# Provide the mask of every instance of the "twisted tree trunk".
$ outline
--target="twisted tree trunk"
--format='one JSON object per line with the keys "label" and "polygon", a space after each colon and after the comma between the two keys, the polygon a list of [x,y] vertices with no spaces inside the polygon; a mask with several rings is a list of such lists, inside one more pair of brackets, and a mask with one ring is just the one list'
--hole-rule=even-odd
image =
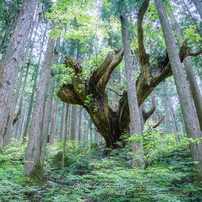
{"label": "twisted tree trunk", "polygon": [[[64,102],[72,104],[78,104],[84,107],[89,114],[98,132],[104,137],[107,148],[117,148],[116,141],[121,141],[120,136],[129,130],[129,125],[130,121],[128,99],[126,90],[124,92],[118,104],[118,108],[115,112],[109,107],[107,95],[105,91],[106,86],[114,69],[115,69],[122,60],[124,52],[120,49],[109,52],[104,61],[99,66],[95,68],[91,75],[87,78],[83,75],[82,66],[77,60],[72,57],[66,57],[64,62],[65,66],[71,68],[73,71],[72,79],[71,83],[64,83],[56,95]],[[141,64],[140,74],[136,82],[136,88],[138,105],[140,106],[156,86],[168,77],[172,75],[171,67],[170,65],[168,56],[163,56],[160,61],[155,59],[151,64],[149,58],[149,54],[145,52],[143,41],[143,33],[142,24],[143,16],[147,8],[143,3],[138,16],[139,19],[138,24],[138,39],[139,49],[135,51],[138,52],[140,64]],[[182,62],[185,57],[198,55],[202,52],[190,53],[187,43],[183,43],[179,55]]]}

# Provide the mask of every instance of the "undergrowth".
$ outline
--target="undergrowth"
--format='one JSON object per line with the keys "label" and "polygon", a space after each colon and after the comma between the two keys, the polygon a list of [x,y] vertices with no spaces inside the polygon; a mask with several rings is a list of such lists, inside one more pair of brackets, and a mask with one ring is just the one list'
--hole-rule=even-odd
{"label": "undergrowth", "polygon": [[191,158],[186,138],[182,139],[181,143],[175,143],[173,135],[168,135],[156,142],[156,145],[152,144],[152,148],[148,149],[150,164],[146,169],[139,170],[131,168],[132,162],[130,147],[113,150],[108,158],[103,156],[104,150],[103,143],[99,145],[83,146],[78,143],[67,142],[67,146],[65,162],[65,167],[63,171],[61,170],[62,152],[62,143],[47,147],[44,171],[44,178],[40,185],[37,184],[28,178],[24,176],[24,167],[25,161],[26,145],[21,146],[17,140],[13,140],[9,147],[4,150],[0,153],[0,201],[37,201],[64,202],[69,201],[75,202],[79,201],[92,202],[106,202],[110,201],[127,202],[133,201],[142,202],[146,201],[149,202],[181,202],[202,201],[202,190],[194,185],[194,165]]}

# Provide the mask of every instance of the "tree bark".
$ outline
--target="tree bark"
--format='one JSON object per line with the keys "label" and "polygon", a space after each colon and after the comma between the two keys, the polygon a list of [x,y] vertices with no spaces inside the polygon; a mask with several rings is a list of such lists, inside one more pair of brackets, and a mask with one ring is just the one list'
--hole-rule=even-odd
{"label": "tree bark", "polygon": [[63,145],[63,149],[62,164],[62,170],[64,170],[65,158],[66,145],[67,137],[67,123],[68,115],[69,105],[68,104],[64,104],[66,105],[65,108],[66,112],[65,113],[65,126],[64,130]]}
{"label": "tree bark", "polygon": [[[29,37],[28,42],[25,53],[21,70],[20,75],[18,79],[18,83],[16,89],[15,95],[12,103],[10,112],[9,117],[8,125],[6,125],[6,133],[3,140],[3,145],[6,146],[9,144],[10,137],[11,133],[12,126],[14,118],[16,107],[19,95],[21,85],[23,77],[23,75],[25,68],[28,56],[28,55],[30,48],[32,36],[34,29],[35,22],[34,24],[33,22],[32,28],[30,32],[30,36]],[[29,63],[28,63],[26,71],[25,80],[24,78],[24,82],[26,85],[26,81],[28,73],[29,67]],[[23,94],[23,91],[22,92]]]}
{"label": "tree bark", "polygon": [[37,85],[37,81],[39,69],[41,61],[41,59],[43,51],[42,47],[43,47],[45,40],[46,33],[47,29],[47,23],[46,25],[42,41],[40,49],[41,49],[39,57],[37,66],[35,70],[34,83],[32,89],[32,95],[30,101],[28,114],[26,122],[25,129],[23,136],[23,143],[25,143],[25,138],[27,135],[30,121],[32,110],[33,105],[34,101],[34,98]]}
{"label": "tree bark", "polygon": [[[186,72],[189,83],[195,106],[196,110],[200,125],[201,131],[202,129],[202,98],[201,94],[194,71],[192,67],[191,62],[188,56],[187,58],[185,58],[183,62],[185,67]],[[171,13],[171,23],[173,24],[175,32],[176,32],[177,37],[178,37],[181,39],[183,39],[181,32],[178,26],[177,27],[177,22],[173,13]],[[182,45],[179,40],[177,40],[179,48]]]}
{"label": "tree bark", "polygon": [[[46,95],[50,76],[50,69],[52,61],[53,54],[55,41],[53,38],[49,37],[47,48],[45,54],[40,78],[36,98],[31,125],[28,144],[27,152],[26,156],[25,171],[26,176],[29,176],[35,179],[37,175],[40,176],[44,173],[43,172],[40,161],[40,153],[41,137],[43,120]],[[52,22],[52,25],[51,30],[53,30],[55,26],[55,22]]]}
{"label": "tree bark", "polygon": [[45,156],[47,142],[49,130],[49,126],[51,118],[52,105],[54,89],[55,87],[55,82],[53,76],[51,75],[49,86],[49,94],[47,99],[45,112],[43,122],[42,128],[43,127],[42,131],[41,140],[41,147],[40,154],[41,152],[40,158],[40,162],[43,169]]}
{"label": "tree bark", "polygon": [[82,141],[82,132],[81,127],[82,113],[82,108],[80,105],[79,110],[79,120],[78,127],[79,125],[78,130],[78,140],[79,142]]}
{"label": "tree bark", "polygon": [[[173,35],[171,29],[162,0],[155,0],[155,2],[157,9],[162,28],[165,40],[168,53],[175,82],[180,100],[181,108],[183,115],[183,117],[185,124],[186,131],[188,138],[193,138],[194,140],[197,138],[201,138],[202,135],[201,132],[199,123],[195,113],[191,98],[186,80],[180,59],[178,55],[176,55],[177,49],[176,45],[175,44],[175,40]],[[198,174],[197,178],[198,181],[202,181],[202,143],[197,144],[195,141],[194,143],[190,143],[190,148],[193,161],[197,162],[199,163],[195,165],[197,169],[197,174]]]}
{"label": "tree bark", "polygon": [[[33,20],[34,15],[38,1],[34,0],[28,0],[23,3],[22,9],[19,13],[19,14],[15,28],[9,41],[9,44],[2,60],[0,64],[0,133],[2,134],[5,126],[5,120],[7,120],[8,115],[11,103],[13,88],[14,90],[14,85],[16,80],[19,69],[19,65],[22,59],[23,55],[24,48],[26,44],[28,35],[30,30],[30,26]],[[2,135],[1,136],[0,139],[0,144],[1,146]]]}
{"label": "tree bark", "polygon": [[56,98],[53,102],[53,111],[51,125],[50,140],[50,145],[54,145],[56,133],[57,118],[58,108],[58,101]]}
{"label": "tree bark", "polygon": [[[125,66],[126,72],[125,70],[126,75],[128,94],[128,98],[129,108],[130,120],[131,124],[130,127],[130,131],[131,135],[137,136],[141,135],[141,122],[140,118],[138,102],[137,98],[135,80],[133,68],[133,64],[131,52],[129,36],[128,31],[127,22],[127,18],[125,14],[122,14],[121,19],[121,23],[122,37],[124,52]],[[134,156],[133,161],[133,167],[141,167],[143,155],[143,151],[142,153],[143,147],[142,142],[137,141],[132,143],[132,149],[134,154],[138,156],[139,154],[141,158],[137,159],[136,160],[136,156]]]}
{"label": "tree bark", "polygon": [[77,128],[77,106],[75,105],[73,106],[72,107],[71,122],[71,140],[75,140],[74,141],[76,140]]}

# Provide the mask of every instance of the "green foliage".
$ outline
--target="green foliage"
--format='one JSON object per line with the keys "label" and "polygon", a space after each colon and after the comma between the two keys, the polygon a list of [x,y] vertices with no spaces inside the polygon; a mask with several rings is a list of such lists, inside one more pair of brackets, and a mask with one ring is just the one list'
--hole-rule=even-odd
{"label": "green foliage", "polygon": [[[55,155],[53,157],[52,162],[52,166],[57,168],[60,169],[61,169],[62,165],[62,155],[63,155],[62,151],[60,151]],[[72,165],[70,164],[73,164],[74,160],[70,158],[66,155],[65,158],[64,163],[64,167],[68,167]]]}
{"label": "green foliage", "polygon": [[[54,147],[48,146],[46,155],[44,179],[40,186],[35,184],[25,177],[23,171],[25,152],[25,146],[19,146],[19,142],[15,141],[4,151],[0,155],[0,200],[5,201],[23,201],[27,200],[36,201],[76,201],[86,201],[90,200],[99,201],[116,201],[120,202],[131,201],[173,201],[180,201],[185,202],[202,200],[202,190],[194,185],[194,165],[191,158],[186,139],[183,134],[179,134],[181,139],[181,143],[176,143],[174,134],[162,136],[159,143],[158,131],[144,131],[146,137],[149,132],[150,141],[155,141],[152,139],[157,139],[155,150],[152,146],[151,151],[156,150],[150,155],[151,163],[149,167],[145,170],[132,169],[132,157],[128,154],[131,150],[130,146],[125,148],[112,150],[110,156],[103,158],[102,155],[104,149],[102,144],[89,148],[89,146],[85,147],[78,143],[72,142],[67,142],[67,146],[65,164],[65,170],[61,171],[62,147],[63,143],[59,143]],[[134,140],[134,137],[129,140]]]}
{"label": "green foliage", "polygon": [[188,29],[184,30],[185,39],[191,41],[191,42],[195,41],[197,43],[202,40],[201,35],[200,37],[199,33],[196,32],[196,25],[191,25]]}

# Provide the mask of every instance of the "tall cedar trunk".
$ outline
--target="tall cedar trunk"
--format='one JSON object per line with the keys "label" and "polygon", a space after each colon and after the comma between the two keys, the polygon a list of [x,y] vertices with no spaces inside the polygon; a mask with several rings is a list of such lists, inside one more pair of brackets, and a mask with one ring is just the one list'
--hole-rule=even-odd
{"label": "tall cedar trunk", "polygon": [[[162,28],[165,40],[168,53],[175,82],[180,100],[181,108],[183,115],[183,117],[185,124],[186,131],[188,138],[193,138],[194,140],[197,138],[201,138],[201,132],[198,120],[195,113],[191,98],[188,87],[179,56],[175,53],[177,53],[177,48],[175,44],[175,40],[173,36],[169,22],[166,13],[162,0],[155,0],[155,2],[157,9]],[[199,163],[195,165],[197,169],[197,175],[198,173],[197,179],[198,181],[202,181],[202,145],[201,141],[198,145],[195,141],[195,143],[190,143],[190,148],[193,161],[197,162]]]}
{"label": "tall cedar trunk", "polygon": [[[12,126],[14,118],[17,102],[19,95],[21,85],[23,77],[23,75],[25,68],[28,56],[29,51],[30,49],[31,41],[35,23],[33,23],[32,28],[30,32],[30,34],[24,57],[22,66],[20,75],[18,79],[18,83],[16,89],[15,95],[13,100],[10,112],[9,117],[8,125],[6,126],[7,128],[6,133],[3,140],[3,144],[4,146],[8,145],[10,138]],[[29,65],[28,64],[26,71],[26,75],[24,81],[25,84],[26,82],[27,77],[29,66]]]}
{"label": "tall cedar trunk", "polygon": [[[200,125],[201,131],[202,129],[202,97],[197,81],[193,68],[191,64],[190,58],[188,57],[186,58],[185,58],[183,62],[185,67],[186,72],[189,83],[195,106],[196,110]],[[177,36],[178,37],[181,39],[183,39],[181,32],[178,26],[177,27],[177,22],[173,13],[171,13],[171,22],[174,26],[174,29]],[[178,39],[178,46],[180,47],[182,45]]]}
{"label": "tall cedar trunk", "polygon": [[14,87],[15,82],[19,71],[20,63],[22,60],[24,48],[26,45],[27,39],[30,29],[31,24],[33,20],[34,15],[38,1],[36,0],[28,0],[23,3],[21,10],[20,8],[20,10],[15,28],[13,31],[11,36],[9,42],[6,52],[0,64],[0,131],[1,135],[0,140],[0,144],[1,146],[2,136],[3,130],[5,126],[5,120],[7,120],[12,98],[12,94]]}
{"label": "tall cedar trunk", "polygon": [[193,0],[195,6],[200,16],[200,17],[202,21],[202,2],[199,0]]}
{"label": "tall cedar trunk", "polygon": [[35,41],[36,39],[38,28],[39,23],[37,20],[37,24],[34,37],[31,48],[29,55],[29,58],[27,63],[26,72],[23,85],[21,96],[20,98],[18,110],[14,117],[13,124],[14,125],[21,113],[21,111],[23,103],[25,89],[28,75],[29,69],[32,59],[32,54],[34,46]]}
{"label": "tall cedar trunk", "polygon": [[54,145],[55,141],[56,131],[57,120],[58,104],[58,99],[56,98],[53,102],[53,110],[51,124],[50,140],[50,145]]}
{"label": "tall cedar trunk", "polygon": [[65,103],[62,103],[62,113],[61,120],[60,129],[59,138],[59,142],[62,142],[63,138],[64,131],[65,119]]}
{"label": "tall cedar trunk", "polygon": [[40,53],[37,66],[35,70],[34,83],[32,89],[31,97],[30,101],[28,114],[26,122],[25,129],[23,136],[23,143],[25,143],[25,138],[27,135],[30,121],[32,110],[32,109],[34,102],[34,98],[37,85],[37,81],[39,70],[40,65],[41,61],[42,54],[43,52],[43,48],[42,48],[44,45],[45,39],[47,28],[47,23],[46,25],[42,41],[40,49],[41,50]]}
{"label": "tall cedar trunk", "polygon": [[[39,80],[39,84],[36,97],[33,113],[31,125],[27,150],[25,168],[25,172],[26,176],[30,176],[31,177],[36,178],[36,175],[41,176],[43,172],[42,169],[40,161],[40,151],[42,127],[43,122],[44,110],[46,95],[50,76],[50,72],[52,60],[55,41],[53,38],[49,37],[49,38],[46,50],[42,67],[41,75]],[[52,22],[52,25],[51,30],[53,30],[55,26],[55,22]]]}
{"label": "tall cedar trunk", "polygon": [[[130,131],[131,135],[140,135],[141,133],[141,123],[137,98],[136,91],[136,87],[135,83],[136,83],[133,70],[133,64],[131,52],[129,36],[128,31],[127,22],[127,18],[125,14],[124,13],[121,17],[121,22],[122,36],[124,52],[125,66],[126,78],[127,82],[128,96],[129,109],[131,125],[130,126]],[[142,142],[136,141],[138,142],[133,143],[133,153],[134,153],[141,156],[142,159],[143,156],[143,152],[141,151],[143,148]],[[134,159],[137,157],[134,157],[133,164],[134,167],[141,167],[141,159],[136,160]]]}
{"label": "tall cedar trunk", "polygon": [[75,105],[72,106],[71,121],[71,140],[76,140],[77,128],[77,106]]}
{"label": "tall cedar trunk", "polygon": [[64,104],[66,105],[65,108],[65,112],[66,110],[65,115],[65,122],[64,131],[63,144],[63,148],[62,163],[62,170],[64,170],[65,158],[66,145],[67,137],[67,122],[68,116],[69,104]]}
{"label": "tall cedar trunk", "polygon": [[92,144],[93,137],[92,130],[92,121],[93,120],[89,119],[89,124],[90,138],[90,144]]}
{"label": "tall cedar trunk", "polygon": [[40,154],[41,152],[40,158],[40,162],[43,169],[45,154],[46,148],[48,136],[50,120],[51,120],[52,103],[53,99],[53,95],[54,91],[55,83],[53,76],[51,75],[50,81],[49,84],[49,94],[47,99],[45,113],[43,121],[43,126],[42,124],[43,130],[42,128],[41,145],[41,149]]}
{"label": "tall cedar trunk", "polygon": [[81,126],[82,112],[82,108],[80,105],[79,110],[79,118],[78,131],[78,140],[79,142],[82,141],[82,135]]}

